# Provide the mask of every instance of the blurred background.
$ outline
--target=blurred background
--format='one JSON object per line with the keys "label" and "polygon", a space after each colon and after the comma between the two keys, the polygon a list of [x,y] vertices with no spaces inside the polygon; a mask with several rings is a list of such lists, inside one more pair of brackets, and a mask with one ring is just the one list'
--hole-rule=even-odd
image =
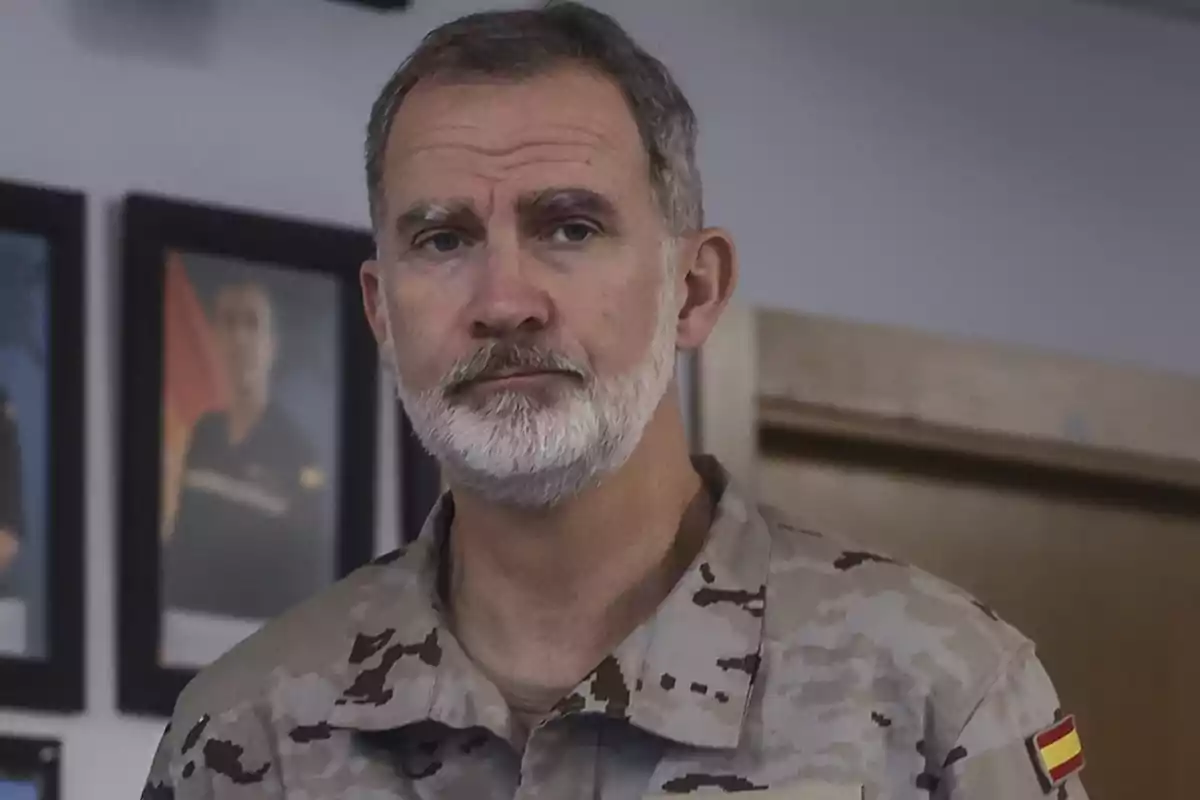
{"label": "blurred background", "polygon": [[[701,116],[701,159],[709,221],[732,229],[742,260],[741,303],[1026,349],[1166,375],[1186,388],[1200,371],[1200,24],[1183,3],[1143,4],[1065,0],[995,3],[988,0],[738,0],[595,0],[671,67]],[[368,223],[361,156],[368,108],[386,78],[430,28],[453,17],[498,4],[461,0],[416,0],[408,12],[388,14],[329,0],[43,0],[0,3],[0,178],[79,188],[89,194],[87,258],[87,444],[88,712],[72,718],[0,711],[0,729],[62,738],[66,747],[64,796],[108,800],[138,796],[163,723],[127,718],[116,711],[113,607],[116,305],[115,204],[130,189],[363,227]],[[395,536],[395,511],[389,503],[389,454],[382,454],[380,546]],[[392,441],[388,406],[381,441]]]}

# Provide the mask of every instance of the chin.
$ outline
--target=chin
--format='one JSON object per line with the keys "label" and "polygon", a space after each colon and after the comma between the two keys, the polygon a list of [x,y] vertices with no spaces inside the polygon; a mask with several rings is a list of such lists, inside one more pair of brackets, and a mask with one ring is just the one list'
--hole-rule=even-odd
{"label": "chin", "polygon": [[586,491],[620,468],[634,447],[623,445],[629,434],[616,433],[590,403],[580,397],[547,407],[522,399],[508,401],[484,413],[461,407],[453,409],[430,431],[437,431],[425,445],[443,465],[452,481],[496,504],[526,509],[542,509],[558,505]]}
{"label": "chin", "polygon": [[628,375],[595,382],[586,389],[546,392],[502,391],[488,394],[485,398],[464,396],[451,403],[440,391],[412,392],[399,379],[396,386],[417,436],[443,468],[449,481],[496,504],[525,509],[544,509],[558,505],[590,489],[621,469],[633,454],[669,386],[674,363],[673,341],[664,334],[641,366]]}

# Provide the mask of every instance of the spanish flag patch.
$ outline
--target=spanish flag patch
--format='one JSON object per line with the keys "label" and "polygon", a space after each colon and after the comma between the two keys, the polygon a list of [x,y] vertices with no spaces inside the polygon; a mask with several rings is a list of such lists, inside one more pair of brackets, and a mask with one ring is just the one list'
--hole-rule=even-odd
{"label": "spanish flag patch", "polygon": [[1048,792],[1063,785],[1068,779],[1082,770],[1085,765],[1084,755],[1074,716],[1069,715],[1062,718],[1050,727],[1036,734],[1029,739],[1029,748],[1044,789]]}

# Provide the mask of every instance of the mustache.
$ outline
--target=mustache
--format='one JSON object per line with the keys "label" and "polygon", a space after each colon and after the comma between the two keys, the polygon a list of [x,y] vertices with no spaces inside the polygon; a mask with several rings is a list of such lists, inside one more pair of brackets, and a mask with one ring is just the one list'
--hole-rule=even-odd
{"label": "mustache", "polygon": [[445,391],[452,392],[465,385],[515,371],[562,372],[585,380],[589,372],[583,365],[551,349],[531,344],[504,342],[493,342],[479,349],[473,354],[457,363],[447,375],[443,383]]}

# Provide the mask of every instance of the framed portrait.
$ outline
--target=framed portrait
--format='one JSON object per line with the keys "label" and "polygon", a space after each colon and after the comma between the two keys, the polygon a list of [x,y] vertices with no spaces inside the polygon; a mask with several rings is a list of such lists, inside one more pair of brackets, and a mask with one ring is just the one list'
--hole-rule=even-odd
{"label": "framed portrait", "polygon": [[0,800],[59,800],[61,763],[61,743],[55,740],[18,738],[0,736]]}
{"label": "framed portrait", "polygon": [[84,667],[83,605],[84,601],[83,534],[83,251],[85,204],[81,193],[0,181],[0,706],[72,712],[83,709]]}
{"label": "framed portrait", "polygon": [[123,211],[123,342],[119,591],[119,706],[127,712],[168,715],[182,687],[199,670],[261,626],[371,559],[373,553],[378,354],[363,312],[358,273],[374,246],[367,232],[143,195],[127,196]]}

